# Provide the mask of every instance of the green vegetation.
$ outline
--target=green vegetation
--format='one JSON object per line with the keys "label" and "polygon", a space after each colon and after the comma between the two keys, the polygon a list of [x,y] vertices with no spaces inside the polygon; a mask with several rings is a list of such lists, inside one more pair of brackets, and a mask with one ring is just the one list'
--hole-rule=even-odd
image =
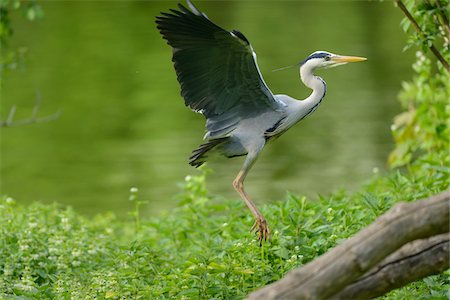
{"label": "green vegetation", "polygon": [[[141,218],[138,211],[142,203],[136,189],[132,189],[130,199],[130,221],[117,220],[112,214],[100,215],[92,219],[81,216],[70,208],[36,203],[25,207],[6,195],[0,199],[0,298],[25,299],[53,298],[58,299],[165,299],[170,298],[183,299],[240,299],[253,290],[280,278],[291,269],[307,263],[369,224],[398,201],[412,201],[435,194],[449,188],[450,164],[448,153],[450,130],[450,75],[440,65],[419,51],[413,67],[416,73],[412,81],[404,83],[400,98],[405,111],[396,118],[392,128],[397,145],[389,159],[395,169],[388,174],[376,176],[358,193],[351,194],[341,191],[326,197],[311,199],[290,194],[286,200],[262,207],[262,211],[267,217],[273,231],[271,242],[259,247],[255,236],[247,231],[254,222],[241,201],[235,200],[222,201],[208,194],[205,184],[205,170],[199,176],[186,176],[178,207],[168,213],[152,219]],[[444,274],[430,277],[393,292],[384,297],[391,299],[446,299],[449,285],[448,271]],[[441,55],[449,61],[448,41],[446,41]]]}
{"label": "green vegetation", "polygon": [[12,0],[0,0],[0,47],[1,51],[0,60],[0,92],[2,87],[4,73],[8,71],[23,67],[25,58],[26,56],[27,48],[23,47],[20,47],[16,49],[8,49],[9,41],[14,32],[11,23],[10,15],[11,11],[19,11],[28,21],[33,21],[42,17],[43,13],[41,7],[37,4],[35,0],[28,1]]}

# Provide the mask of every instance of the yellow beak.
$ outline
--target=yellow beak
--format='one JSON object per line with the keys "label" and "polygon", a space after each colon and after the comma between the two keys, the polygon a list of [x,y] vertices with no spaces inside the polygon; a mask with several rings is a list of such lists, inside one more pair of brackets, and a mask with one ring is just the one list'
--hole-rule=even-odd
{"label": "yellow beak", "polygon": [[368,59],[364,57],[350,56],[343,56],[337,55],[331,57],[331,60],[338,63],[356,62],[361,62],[366,60]]}

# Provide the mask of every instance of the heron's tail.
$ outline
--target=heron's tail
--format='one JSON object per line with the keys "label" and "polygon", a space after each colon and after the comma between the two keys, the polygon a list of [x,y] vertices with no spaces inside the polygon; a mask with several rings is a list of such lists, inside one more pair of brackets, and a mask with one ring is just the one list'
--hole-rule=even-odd
{"label": "heron's tail", "polygon": [[223,138],[219,138],[210,140],[205,143],[202,144],[192,152],[190,157],[189,158],[189,164],[197,168],[198,167],[202,165],[206,160],[208,156],[205,154],[209,151],[228,140],[228,136]]}

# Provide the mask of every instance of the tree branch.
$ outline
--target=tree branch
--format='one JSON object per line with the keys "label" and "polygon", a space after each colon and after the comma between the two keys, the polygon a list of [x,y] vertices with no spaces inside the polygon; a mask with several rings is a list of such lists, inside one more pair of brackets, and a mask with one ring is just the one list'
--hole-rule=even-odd
{"label": "tree branch", "polygon": [[450,235],[447,233],[430,238],[414,241],[405,245],[378,265],[357,281],[348,286],[340,292],[334,295],[331,299],[372,299],[382,295],[390,291],[422,278],[439,273],[449,268]]}
{"label": "tree branch", "polygon": [[392,208],[373,223],[342,244],[337,246],[325,254],[313,261],[288,273],[284,278],[249,295],[249,299],[323,299],[331,297],[352,283],[357,281],[364,274],[402,246],[414,240],[421,239],[448,232],[449,230],[450,190],[427,199],[408,203],[399,203]]}
{"label": "tree branch", "polygon": [[[421,36],[425,37],[425,34],[420,27],[401,0],[396,0],[396,3],[413,25],[415,29]],[[431,44],[429,47],[430,49],[437,58],[442,64],[449,73],[450,71],[450,66],[449,64],[444,58],[434,45],[435,44]]]}
{"label": "tree branch", "polygon": [[38,114],[40,107],[41,102],[40,93],[36,91],[36,96],[35,105],[32,112],[31,118],[21,120],[17,121],[14,121],[14,117],[16,110],[16,105],[12,106],[9,112],[8,117],[6,121],[0,121],[0,127],[13,127],[35,123],[40,123],[49,122],[58,118],[61,112],[59,111],[51,115],[45,117],[39,118]]}

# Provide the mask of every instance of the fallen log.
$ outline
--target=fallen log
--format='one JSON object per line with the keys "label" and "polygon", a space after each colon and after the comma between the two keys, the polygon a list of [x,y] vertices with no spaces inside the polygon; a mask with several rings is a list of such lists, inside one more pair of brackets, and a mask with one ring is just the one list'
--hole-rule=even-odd
{"label": "fallen log", "polygon": [[373,223],[352,237],[313,261],[290,272],[282,279],[250,294],[248,299],[326,299],[338,294],[346,288],[356,282],[384,259],[398,250],[404,245],[419,239],[426,239],[438,235],[449,232],[450,190],[423,200],[407,203],[398,203]]}

